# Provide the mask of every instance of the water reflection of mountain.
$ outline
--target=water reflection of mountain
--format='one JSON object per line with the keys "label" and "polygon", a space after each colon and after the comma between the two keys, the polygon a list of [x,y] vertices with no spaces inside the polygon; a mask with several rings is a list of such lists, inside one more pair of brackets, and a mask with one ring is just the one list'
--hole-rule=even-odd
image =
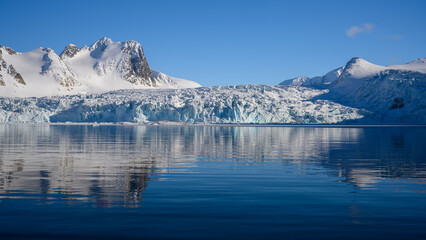
{"label": "water reflection of mountain", "polygon": [[148,174],[167,171],[170,165],[168,161],[170,151],[162,152],[142,138],[149,136],[132,128],[101,127],[95,128],[88,126],[43,126],[5,125],[0,127],[0,176],[0,188],[3,192],[24,191],[30,194],[49,194],[49,197],[56,196],[72,200],[89,198],[99,205],[104,205],[116,202],[122,202],[131,206],[141,201],[142,193],[150,179]]}
{"label": "water reflection of mountain", "polygon": [[157,179],[156,173],[168,173],[187,170],[197,166],[198,161],[231,161],[249,163],[276,161],[304,166],[319,165],[333,170],[345,180],[361,187],[375,182],[382,178],[425,178],[426,156],[423,147],[426,128],[327,128],[305,127],[267,127],[169,126],[158,127],[152,126],[60,126],[38,125],[0,125],[0,187],[3,197],[12,196],[15,191],[23,191],[33,194],[55,196],[68,199],[88,199],[100,205],[122,202],[128,206],[137,205],[142,199],[142,195],[149,182]]}
{"label": "water reflection of mountain", "polygon": [[375,183],[381,179],[385,178],[404,179],[426,179],[426,152],[424,148],[426,141],[426,128],[408,128],[392,127],[390,128],[363,128],[355,144],[344,144],[340,147],[334,147],[329,149],[329,156],[321,161],[322,165],[328,168],[341,169],[344,179],[361,187],[367,186]]}

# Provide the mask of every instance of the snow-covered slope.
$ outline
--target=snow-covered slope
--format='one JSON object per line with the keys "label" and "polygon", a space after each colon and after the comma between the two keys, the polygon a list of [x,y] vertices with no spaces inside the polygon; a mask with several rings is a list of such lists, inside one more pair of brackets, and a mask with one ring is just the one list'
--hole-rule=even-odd
{"label": "snow-covered slope", "polygon": [[162,88],[171,88],[175,89],[188,88],[194,88],[201,87],[201,85],[195,82],[188,80],[171,77],[163,73],[153,70],[152,69],[153,76],[157,83],[157,87]]}
{"label": "snow-covered slope", "polygon": [[48,48],[40,48],[24,53],[18,53],[9,48],[0,46],[0,96],[7,97],[34,97],[85,93],[96,93],[122,89],[167,88],[186,88],[199,87],[200,85],[191,81],[170,77],[162,73],[151,70],[145,57],[141,45],[135,41],[115,42],[108,38],[101,38],[89,47],[85,46],[81,48],[71,44],[58,56],[54,51]]}
{"label": "snow-covered slope", "polygon": [[327,98],[334,101],[354,107],[367,109],[374,112],[382,117],[385,122],[400,121],[426,123],[426,76],[425,72],[426,66],[424,59],[417,60],[403,65],[397,65],[384,67],[372,64],[359,58],[355,58],[347,63],[338,79],[330,85],[330,92]]}
{"label": "snow-covered slope", "polygon": [[344,67],[326,74],[323,79],[332,73],[331,81],[324,83],[321,81],[312,81],[319,78],[305,78],[302,84],[296,81],[288,81],[280,84],[310,87],[324,89],[328,89],[329,93],[322,95],[315,99],[327,99],[348,106],[367,110],[376,116],[378,122],[395,123],[426,123],[426,58],[420,59],[401,65],[381,66],[370,63],[360,58],[352,58]]}
{"label": "snow-covered slope", "polygon": [[418,72],[426,74],[426,58],[421,58],[402,65],[392,65],[387,67],[390,69],[396,69],[412,71]]}
{"label": "snow-covered slope", "polygon": [[357,57],[353,58],[346,64],[338,78],[333,82],[331,83],[331,87],[337,92],[341,94],[346,94],[355,90],[360,87],[365,80],[379,73],[387,68],[382,66],[376,65]]}
{"label": "snow-covered slope", "polygon": [[359,87],[363,82],[363,81],[376,75],[385,70],[404,70],[422,73],[426,74],[426,58],[419,59],[405,64],[399,65],[382,66],[371,63],[359,57],[355,57],[347,62],[345,66],[335,69],[322,76],[312,77],[301,76],[281,82],[280,85],[297,86],[311,86],[319,87],[317,86],[325,87],[333,82],[334,87],[348,88],[349,90],[353,90],[353,88]]}
{"label": "snow-covered slope", "polygon": [[310,80],[310,78],[305,76],[298,76],[298,77],[286,80],[285,80],[278,85],[291,86],[299,86],[306,85],[308,80]]}
{"label": "snow-covered slope", "polygon": [[343,99],[339,92],[335,93],[331,89],[331,96],[327,99],[332,99],[346,105],[367,109],[375,113],[382,118],[381,121],[388,122],[413,122],[426,124],[426,74],[420,72],[403,70],[390,69],[381,72],[364,81],[360,87],[351,92],[347,92]]}
{"label": "snow-covered slope", "polygon": [[366,112],[361,110],[348,107],[326,100],[320,100],[312,101],[311,98],[326,93],[328,90],[318,90],[300,87],[248,85],[240,86],[216,87],[209,87],[189,89],[167,90],[122,90],[101,94],[80,95],[37,98],[0,98],[0,122],[134,122],[139,123],[161,121],[171,121],[193,123],[328,123],[338,123],[362,118]]}
{"label": "snow-covered slope", "polygon": [[283,81],[278,85],[295,86],[318,86],[327,85],[335,81],[340,75],[342,73],[343,67],[332,70],[323,76],[319,76],[310,78],[305,76],[302,76],[287,80]]}

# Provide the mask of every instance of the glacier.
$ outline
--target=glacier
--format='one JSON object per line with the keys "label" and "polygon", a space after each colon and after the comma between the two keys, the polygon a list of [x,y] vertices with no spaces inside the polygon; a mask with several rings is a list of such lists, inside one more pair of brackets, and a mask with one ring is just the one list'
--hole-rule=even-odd
{"label": "glacier", "polygon": [[148,89],[141,90],[137,89],[120,90],[100,94],[72,95],[36,98],[0,98],[0,123],[35,123],[98,122],[119,122],[146,123],[160,121],[179,122],[199,124],[218,123],[257,123],[320,124],[349,122],[360,119],[368,115],[368,111],[349,107],[327,100],[310,100],[315,97],[327,93],[327,90],[319,90],[300,87],[252,85],[205,87],[197,88],[160,90]]}
{"label": "glacier", "polygon": [[380,66],[357,57],[351,59],[343,66],[336,68],[322,76],[312,77],[301,76],[284,81],[278,85],[247,85],[202,87],[196,82],[172,77],[154,70],[149,67],[141,45],[134,41],[114,42],[110,39],[103,37],[89,47],[85,46],[80,48],[70,43],[60,55],[48,48],[38,48],[25,53],[20,53],[10,48],[0,46],[0,123],[123,123],[146,124],[158,123],[175,124],[187,123],[192,124],[426,124],[426,58],[420,59],[402,65]]}

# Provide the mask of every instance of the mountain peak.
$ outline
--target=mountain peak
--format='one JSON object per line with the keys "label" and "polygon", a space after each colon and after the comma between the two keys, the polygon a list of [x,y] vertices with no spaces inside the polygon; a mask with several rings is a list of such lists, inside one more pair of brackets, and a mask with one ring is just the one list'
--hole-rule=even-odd
{"label": "mountain peak", "polygon": [[42,48],[42,52],[50,53],[51,52],[55,52],[50,48],[44,47],[46,48]]}
{"label": "mountain peak", "polygon": [[426,62],[426,58],[421,58],[417,59],[413,61],[406,63],[409,64],[425,64]]}
{"label": "mountain peak", "polygon": [[144,55],[142,47],[139,43],[133,40],[129,41],[125,41],[121,43],[121,48],[124,54],[125,53],[134,53],[138,55]]}
{"label": "mountain peak", "polygon": [[109,43],[113,43],[113,42],[110,38],[106,37],[103,37],[101,38],[95,42]]}
{"label": "mountain peak", "polygon": [[8,52],[10,56],[11,55],[15,55],[18,53],[16,51],[9,47],[4,46],[0,45],[0,49],[1,48]]}
{"label": "mountain peak", "polygon": [[99,48],[100,47],[105,47],[114,42],[109,38],[105,37],[102,37],[90,46],[89,50],[92,51],[95,49]]}
{"label": "mountain peak", "polygon": [[355,57],[349,60],[343,69],[337,80],[332,83],[333,88],[337,89],[341,92],[348,93],[354,89],[358,88],[364,81],[366,79],[373,76],[382,71],[387,69],[385,66],[376,65],[358,57]]}
{"label": "mountain peak", "polygon": [[371,63],[363,59],[358,57],[353,57],[355,58],[350,59],[345,66],[342,72],[342,76],[346,77],[350,75],[355,78],[363,78],[371,75],[386,69],[386,67],[385,67]]}
{"label": "mountain peak", "polygon": [[355,65],[369,64],[373,64],[359,57],[354,57],[352,58],[348,61],[346,65],[352,65],[357,64]]}
{"label": "mountain peak", "polygon": [[360,60],[364,60],[362,58],[358,57],[354,57],[350,59],[349,62],[355,62]]}
{"label": "mountain peak", "polygon": [[395,69],[410,71],[418,72],[426,74],[426,58],[422,58],[400,65],[394,65],[388,66],[388,68]]}
{"label": "mountain peak", "polygon": [[177,88],[198,87],[199,85],[190,81],[170,77],[159,73],[154,77],[143,52],[142,45],[135,41],[113,42],[110,38],[102,37],[89,47],[85,46],[81,48],[73,44],[68,44],[59,55],[54,50],[44,47],[40,47],[29,52],[17,53],[11,48],[0,46],[0,96],[48,96],[80,93],[84,92],[88,93],[133,88],[139,89],[146,88]]}
{"label": "mountain peak", "polygon": [[133,46],[131,47],[136,46],[140,46],[142,45],[137,42],[133,40],[129,40],[131,41],[126,41],[122,42],[122,44],[128,46]]}
{"label": "mountain peak", "polygon": [[59,57],[62,59],[68,58],[72,58],[74,56],[79,52],[79,48],[76,45],[72,44],[68,44],[65,48],[63,52],[61,53]]}

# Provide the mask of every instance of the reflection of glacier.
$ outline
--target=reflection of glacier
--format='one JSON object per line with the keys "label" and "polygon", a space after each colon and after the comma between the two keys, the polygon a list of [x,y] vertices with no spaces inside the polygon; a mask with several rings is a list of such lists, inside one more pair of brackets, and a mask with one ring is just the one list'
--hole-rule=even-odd
{"label": "reflection of glacier", "polygon": [[269,162],[280,162],[308,169],[311,165],[320,165],[329,169],[333,169],[332,174],[337,174],[345,180],[361,187],[377,182],[382,178],[425,178],[425,154],[418,136],[426,136],[418,133],[426,129],[380,128],[328,128],[306,127],[240,127],[198,126],[102,126],[98,127],[86,126],[12,125],[0,125],[0,188],[3,197],[12,197],[16,191],[24,191],[30,194],[47,194],[67,199],[87,199],[102,205],[121,202],[131,206],[141,201],[143,192],[149,182],[162,178],[167,178],[167,174],[189,171],[201,161],[225,161],[246,163]]}
{"label": "reflection of glacier", "polygon": [[141,199],[141,195],[149,179],[149,174],[169,171],[170,167],[169,158],[173,156],[173,150],[165,152],[150,145],[145,144],[145,138],[150,137],[143,128],[131,129],[135,131],[117,130],[113,128],[67,127],[31,126],[10,126],[5,125],[0,128],[1,142],[3,146],[0,150],[0,169],[1,173],[0,188],[4,191],[14,190],[25,191],[29,193],[58,194],[67,199],[91,199],[102,205],[112,202],[123,201],[127,204],[138,203]]}

